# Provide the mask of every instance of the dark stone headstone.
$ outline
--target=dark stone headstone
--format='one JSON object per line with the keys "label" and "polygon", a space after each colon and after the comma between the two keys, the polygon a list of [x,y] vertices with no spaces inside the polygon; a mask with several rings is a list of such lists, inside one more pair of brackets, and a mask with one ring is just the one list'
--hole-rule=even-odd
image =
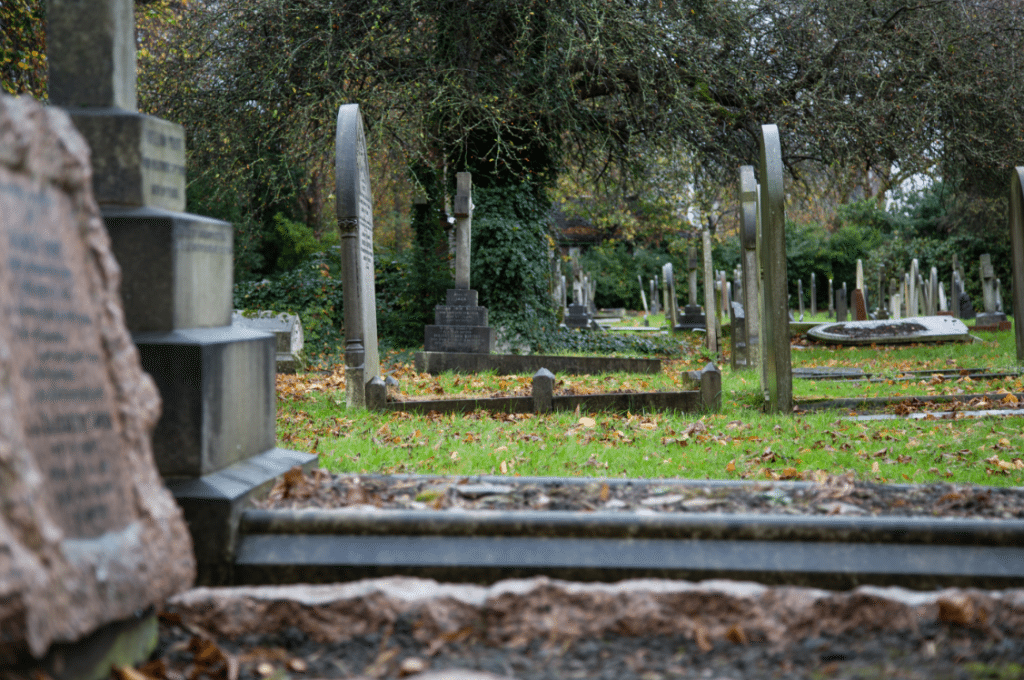
{"label": "dark stone headstone", "polygon": [[569,304],[565,318],[565,325],[570,328],[590,328],[591,324],[592,318],[586,305],[573,303],[575,304]]}
{"label": "dark stone headstone", "polygon": [[835,301],[836,319],[841,322],[848,320],[848,308],[845,288],[840,288],[835,291]]}
{"label": "dark stone headstone", "polygon": [[57,678],[108,677],[112,664],[131,665],[143,660],[155,645],[155,618],[137,615],[191,585],[196,572],[192,545],[182,513],[163,484],[153,461],[152,428],[160,413],[160,399],[151,379],[145,374],[125,323],[118,290],[119,272],[91,187],[90,150],[65,113],[27,98],[0,97],[0,239],[5,253],[0,263],[0,302],[6,319],[0,326],[0,403],[0,494],[5,512],[0,513],[0,664],[5,670],[24,663],[38,663],[43,674]]}
{"label": "dark stone headstone", "polygon": [[734,371],[748,366],[746,322],[743,305],[738,302],[731,302],[730,307],[730,314],[731,366]]}
{"label": "dark stone headstone", "polygon": [[868,319],[867,307],[862,290],[858,288],[853,291],[854,321],[864,321]]}

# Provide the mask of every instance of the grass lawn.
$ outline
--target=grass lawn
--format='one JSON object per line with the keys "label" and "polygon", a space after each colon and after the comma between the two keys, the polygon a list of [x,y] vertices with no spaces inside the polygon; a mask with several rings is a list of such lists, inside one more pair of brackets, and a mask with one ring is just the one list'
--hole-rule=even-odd
{"label": "grass lawn", "polygon": [[[320,453],[322,467],[337,472],[722,479],[819,479],[848,473],[858,479],[896,483],[949,482],[1012,486],[1024,484],[1024,408],[1021,417],[949,420],[900,420],[857,422],[846,419],[850,412],[836,411],[774,417],[760,413],[758,380],[752,371],[732,372],[726,355],[723,361],[723,409],[715,414],[637,413],[594,413],[427,415],[346,411],[342,366],[329,373],[278,377],[278,446]],[[897,380],[902,371],[984,367],[994,372],[1016,372],[1014,332],[984,333],[982,343],[839,349],[822,345],[798,345],[792,352],[793,367],[855,367],[887,378],[884,382],[793,381],[796,400],[853,397],[999,393],[987,406],[1010,405],[1024,388],[1021,377],[991,380],[922,378],[911,381]],[[400,391],[409,397],[529,395],[531,376],[416,374],[408,353],[385,356],[383,370],[400,380]],[[661,375],[557,376],[556,390],[584,392],[684,390],[681,373],[699,368],[709,360],[700,335],[687,333],[675,336],[686,358],[664,360]]]}

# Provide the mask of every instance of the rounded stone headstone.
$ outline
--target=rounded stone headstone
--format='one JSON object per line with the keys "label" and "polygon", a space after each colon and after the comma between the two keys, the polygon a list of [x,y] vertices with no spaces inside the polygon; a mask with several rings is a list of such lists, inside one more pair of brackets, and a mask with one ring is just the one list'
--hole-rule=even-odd
{"label": "rounded stone headstone", "polygon": [[336,135],[336,198],[338,227],[341,239],[341,245],[346,345],[347,404],[351,407],[365,406],[365,385],[380,375],[377,336],[374,272],[372,196],[365,139],[359,104],[349,104],[339,107]]}
{"label": "rounded stone headstone", "polygon": [[779,131],[776,125],[762,125],[760,139],[760,162],[759,169],[761,193],[760,210],[761,231],[760,256],[764,282],[762,319],[764,356],[768,397],[768,409],[773,412],[788,413],[792,407],[792,386],[788,297],[785,239],[785,214],[782,157]]}

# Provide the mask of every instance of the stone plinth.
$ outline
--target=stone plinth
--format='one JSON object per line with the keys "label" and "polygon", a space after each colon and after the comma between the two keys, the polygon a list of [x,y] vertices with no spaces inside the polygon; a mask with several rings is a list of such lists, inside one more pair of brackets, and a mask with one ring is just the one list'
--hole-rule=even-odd
{"label": "stone plinth", "polygon": [[564,321],[567,327],[580,329],[585,328],[591,328],[592,318],[586,305],[573,303],[568,306]]}
{"label": "stone plinth", "polygon": [[183,328],[206,328],[230,325],[233,302],[233,229],[231,224],[198,215],[149,208],[127,209],[106,206],[103,210],[104,219],[112,240],[115,255],[122,265],[123,275],[121,289],[128,324],[132,332],[170,331]]}
{"label": "stone plinth", "polygon": [[489,353],[493,352],[495,343],[494,330],[487,326],[487,309],[478,305],[478,292],[470,289],[448,289],[446,297],[446,305],[435,306],[435,324],[425,326],[425,351],[430,352]]}

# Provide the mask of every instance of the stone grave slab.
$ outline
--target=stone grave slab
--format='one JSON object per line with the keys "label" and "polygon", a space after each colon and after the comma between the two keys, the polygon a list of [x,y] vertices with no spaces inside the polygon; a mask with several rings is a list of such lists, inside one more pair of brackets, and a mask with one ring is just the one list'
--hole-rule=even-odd
{"label": "stone grave slab", "polygon": [[[0,302],[5,318],[0,331],[0,459],[0,493],[6,510],[0,517],[0,661],[6,669],[34,659],[54,678],[107,676],[111,658],[130,665],[151,651],[145,627],[156,628],[151,616],[143,621],[137,614],[190,586],[196,574],[192,543],[182,513],[163,484],[153,461],[151,434],[160,411],[160,399],[152,380],[144,373],[124,320],[118,288],[120,273],[92,191],[88,147],[64,111],[42,106],[29,98],[0,97],[0,240],[5,250],[0,262]],[[103,641],[107,666],[90,661],[84,669],[76,645],[85,638]],[[128,658],[108,655],[116,640],[129,650]],[[125,630],[135,639],[130,645],[120,633]]]}
{"label": "stone grave slab", "polygon": [[970,329],[961,321],[949,316],[936,316],[897,320],[873,320],[822,324],[811,329],[806,334],[817,340],[834,344],[855,345],[919,343],[956,342],[971,342]]}
{"label": "stone grave slab", "polygon": [[249,315],[237,310],[232,315],[232,325],[238,327],[269,333],[275,337],[276,363],[276,369],[278,373],[295,373],[300,362],[304,343],[301,319],[296,315],[285,313],[275,313],[271,311],[260,311],[253,315]]}

